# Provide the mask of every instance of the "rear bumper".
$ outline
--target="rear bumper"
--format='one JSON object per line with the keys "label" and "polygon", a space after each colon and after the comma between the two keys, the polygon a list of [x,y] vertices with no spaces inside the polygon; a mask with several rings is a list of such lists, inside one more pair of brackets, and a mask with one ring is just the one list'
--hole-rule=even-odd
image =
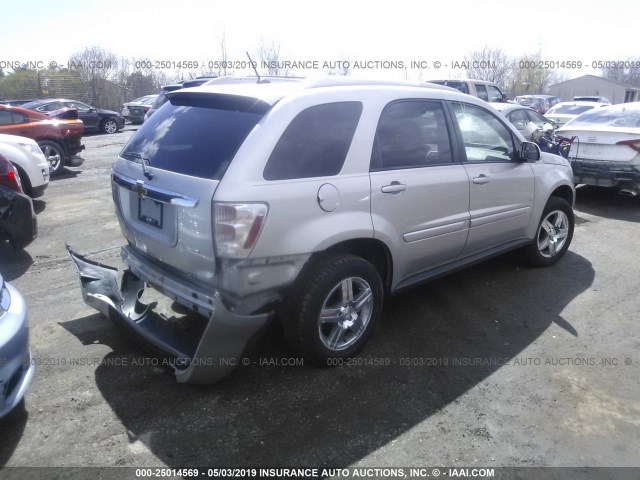
{"label": "rear bumper", "polygon": [[6,187],[0,186],[0,237],[5,236],[10,239],[14,247],[20,249],[25,247],[31,243],[37,236],[37,220],[31,199],[27,196],[14,191]]}
{"label": "rear bumper", "polygon": [[[172,371],[178,382],[199,384],[214,383],[232,371],[240,358],[248,342],[270,319],[271,313],[245,315],[236,313],[227,308],[221,294],[215,291],[201,291],[172,279],[127,255],[126,246],[123,250],[123,257],[130,268],[125,271],[119,285],[117,269],[90,260],[75,252],[67,245],[68,251],[79,273],[83,298],[86,304],[96,309],[109,318],[128,334],[142,343],[149,349],[163,357],[163,363]],[[184,304],[191,304],[194,310],[204,315],[189,320],[187,324],[163,317],[153,311],[154,305],[145,305],[140,300],[147,281],[169,297]]]}
{"label": "rear bumper", "polygon": [[634,165],[621,165],[617,162],[603,161],[594,162],[577,159],[571,159],[571,163],[575,184],[582,184],[606,187],[617,187],[621,189],[634,191],[640,195],[640,166]]}
{"label": "rear bumper", "polygon": [[76,155],[85,149],[85,145],[81,143],[81,137],[71,138],[72,139],[67,138],[64,142],[64,146],[68,157],[72,157],[72,156]]}

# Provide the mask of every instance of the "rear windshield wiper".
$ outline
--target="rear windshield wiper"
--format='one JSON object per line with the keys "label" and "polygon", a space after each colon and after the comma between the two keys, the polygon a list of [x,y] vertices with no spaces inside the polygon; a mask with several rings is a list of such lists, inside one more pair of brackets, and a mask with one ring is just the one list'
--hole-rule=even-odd
{"label": "rear windshield wiper", "polygon": [[144,157],[140,154],[132,152],[126,152],[121,155],[124,157],[129,157],[134,158],[140,160],[140,163],[142,167],[143,173],[144,176],[149,179],[153,178],[153,173],[147,170],[145,163],[145,161],[147,165],[151,165],[149,159]]}

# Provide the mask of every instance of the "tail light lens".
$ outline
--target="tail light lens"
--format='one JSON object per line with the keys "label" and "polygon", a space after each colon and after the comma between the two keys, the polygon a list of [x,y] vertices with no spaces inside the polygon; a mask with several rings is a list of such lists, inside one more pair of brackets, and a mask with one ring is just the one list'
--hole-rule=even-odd
{"label": "tail light lens", "polygon": [[636,139],[634,140],[630,140],[620,141],[615,144],[619,145],[626,145],[638,152],[640,152],[640,139]]}
{"label": "tail light lens", "polygon": [[268,205],[261,203],[215,203],[213,211],[214,217],[213,222],[217,256],[231,258],[245,258],[249,255],[261,232],[268,210]]}
{"label": "tail light lens", "polygon": [[18,173],[15,167],[9,162],[0,160],[0,184],[10,188],[20,193],[23,193],[22,187]]}

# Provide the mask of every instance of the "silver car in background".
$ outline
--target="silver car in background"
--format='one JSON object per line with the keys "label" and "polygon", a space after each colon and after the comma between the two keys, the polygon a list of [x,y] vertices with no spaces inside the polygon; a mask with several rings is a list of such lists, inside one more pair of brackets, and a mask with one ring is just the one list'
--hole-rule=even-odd
{"label": "silver car in background", "polygon": [[124,103],[121,110],[121,114],[124,118],[132,123],[137,124],[143,123],[147,112],[148,112],[158,96],[156,93],[152,95],[147,95],[136,99],[130,102]]}
{"label": "silver car in background", "polygon": [[632,102],[590,109],[577,117],[558,130],[558,134],[568,137],[575,137],[570,149],[569,155],[576,183],[598,186],[617,188],[622,195],[633,196],[640,194],[640,102]]}
{"label": "silver car in background", "polygon": [[22,400],[30,384],[34,372],[29,345],[29,332],[26,305],[23,298],[17,290],[3,280],[0,274],[0,418],[9,414]]}

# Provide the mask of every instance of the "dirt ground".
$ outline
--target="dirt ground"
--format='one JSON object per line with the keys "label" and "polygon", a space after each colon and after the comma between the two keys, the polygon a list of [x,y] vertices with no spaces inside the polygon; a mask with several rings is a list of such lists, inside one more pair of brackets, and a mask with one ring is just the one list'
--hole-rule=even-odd
{"label": "dirt ground", "polygon": [[22,253],[0,245],[0,273],[23,293],[29,306],[32,350],[37,369],[23,408],[0,422],[0,466],[233,466],[238,467],[297,466],[640,466],[640,303],[638,292],[640,265],[640,198],[624,198],[611,191],[578,187],[575,236],[570,251],[560,263],[549,269],[531,269],[520,264],[516,254],[507,255],[388,299],[382,322],[369,345],[355,361],[329,370],[302,364],[287,347],[282,333],[275,325],[267,330],[247,355],[248,361],[220,384],[202,387],[180,385],[153,362],[151,358],[121,335],[110,322],[82,302],[77,275],[65,251],[66,243],[102,262],[117,265],[122,239],[110,199],[110,163],[136,128],[128,125],[122,133],[85,137],[85,164],[52,181],[42,199],[35,202],[39,225],[39,238]]}

